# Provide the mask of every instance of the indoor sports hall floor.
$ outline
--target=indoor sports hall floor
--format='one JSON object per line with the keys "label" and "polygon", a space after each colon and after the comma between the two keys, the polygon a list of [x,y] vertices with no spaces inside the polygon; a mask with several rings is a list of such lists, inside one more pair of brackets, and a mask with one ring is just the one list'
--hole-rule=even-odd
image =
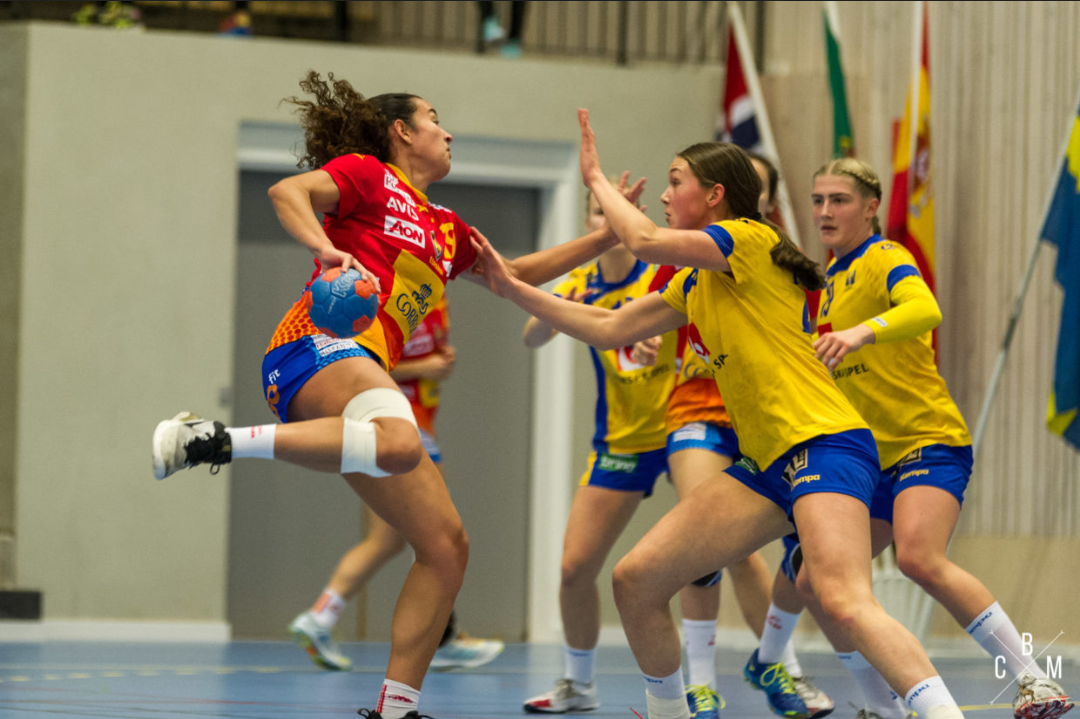
{"label": "indoor sports hall floor", "polygon": [[[356,665],[350,673],[320,671],[292,643],[284,642],[234,642],[226,644],[68,643],[60,642],[0,644],[0,719],[41,719],[45,717],[106,717],[126,719],[196,719],[200,717],[252,719],[324,719],[354,716],[357,708],[370,702],[381,684],[388,652],[388,644],[357,643],[342,645]],[[440,719],[475,719],[522,717],[522,699],[548,690],[561,670],[561,647],[521,644],[508,646],[500,657],[484,668],[430,674],[424,684],[421,711]],[[1012,716],[1011,703],[1016,685],[996,678],[989,658],[938,658],[935,663],[967,715],[976,719],[1006,719]],[[589,716],[634,718],[631,707],[644,715],[642,682],[628,648],[600,647],[598,661],[601,707]],[[721,690],[728,703],[722,717],[745,719],[772,717],[761,696],[741,680],[742,653],[720,648],[718,660]],[[852,719],[860,695],[844,669],[832,655],[805,653],[802,658],[804,668],[837,703],[836,718]],[[1063,658],[1061,680],[1067,690],[1080,691],[1080,667]]]}

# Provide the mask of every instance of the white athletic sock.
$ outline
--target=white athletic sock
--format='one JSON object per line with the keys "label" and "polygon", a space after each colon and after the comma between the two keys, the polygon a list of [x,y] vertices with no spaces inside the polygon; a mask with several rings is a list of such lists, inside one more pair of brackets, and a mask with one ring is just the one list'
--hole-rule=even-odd
{"label": "white athletic sock", "polygon": [[589,684],[594,681],[595,671],[595,661],[596,649],[576,649],[566,645],[565,650],[565,665],[566,677],[579,684]]}
{"label": "white athletic sock", "polygon": [[676,672],[667,677],[660,678],[642,674],[646,687],[646,696],[647,716],[651,719],[691,719],[689,708],[685,695],[685,688],[681,666]]}
{"label": "white athletic sock", "polygon": [[940,676],[936,675],[917,683],[908,693],[904,701],[910,709],[922,717],[927,717],[930,710],[939,707],[953,708],[958,706]]}
{"label": "white athletic sock", "polygon": [[999,603],[995,602],[976,617],[965,629],[978,644],[993,657],[1002,656],[1009,671],[1016,677],[1023,671],[1029,672],[1037,678],[1046,678],[1045,674],[1034,661],[1026,667],[1031,658],[1025,658],[1022,640],[1015,626],[1001,607]]}
{"label": "white athletic sock", "polygon": [[689,678],[687,682],[691,685],[706,685],[715,690],[716,676],[715,652],[716,620],[693,620],[684,618],[682,622],[686,644]]}
{"label": "white athletic sock", "polygon": [[862,691],[866,700],[866,709],[878,715],[884,719],[906,719],[908,711],[898,694],[892,690],[882,677],[858,651],[847,653],[837,653],[840,660],[850,672]]}
{"label": "white athletic sock", "polygon": [[420,691],[412,688],[407,685],[384,678],[384,681],[376,711],[380,713],[383,719],[402,719],[409,712],[417,709],[420,695]]}
{"label": "white athletic sock", "polygon": [[789,675],[793,677],[803,677],[803,671],[794,649],[793,642],[789,639],[785,646],[782,661]]}
{"label": "white athletic sock", "polygon": [[265,425],[239,428],[227,427],[226,431],[230,436],[233,459],[244,458],[251,458],[274,459],[274,444],[276,424]]}
{"label": "white athletic sock", "polygon": [[332,589],[326,588],[312,608],[311,613],[315,622],[324,629],[332,629],[336,624],[346,604],[345,600]]}
{"label": "white athletic sock", "polygon": [[800,614],[787,612],[780,609],[774,604],[770,604],[764,626],[763,632],[758,651],[758,663],[766,665],[771,665],[782,661],[785,649],[799,620]]}

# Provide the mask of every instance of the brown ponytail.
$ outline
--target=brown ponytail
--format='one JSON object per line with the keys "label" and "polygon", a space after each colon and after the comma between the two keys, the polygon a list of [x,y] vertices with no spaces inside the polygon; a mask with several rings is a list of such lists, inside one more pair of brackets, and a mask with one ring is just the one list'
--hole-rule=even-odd
{"label": "brown ponytail", "polygon": [[821,289],[824,285],[824,276],[818,264],[805,255],[794,243],[782,228],[764,219],[756,209],[761,192],[761,179],[746,152],[737,146],[729,143],[710,142],[692,145],[678,154],[686,162],[702,186],[707,187],[717,184],[723,185],[729,210],[736,216],[755,220],[764,224],[775,232],[779,240],[770,252],[773,264],[792,273],[801,286],[810,290]]}

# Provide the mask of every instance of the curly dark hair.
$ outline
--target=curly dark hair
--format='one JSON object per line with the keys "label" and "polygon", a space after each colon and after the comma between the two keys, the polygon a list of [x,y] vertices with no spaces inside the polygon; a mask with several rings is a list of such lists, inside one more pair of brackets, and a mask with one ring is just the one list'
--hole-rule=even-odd
{"label": "curly dark hair", "polygon": [[352,153],[371,155],[384,162],[388,161],[391,147],[389,129],[397,119],[401,119],[411,127],[418,97],[407,93],[393,93],[367,98],[355,90],[347,80],[337,79],[331,71],[325,80],[314,69],[299,83],[302,92],[313,96],[315,100],[306,100],[294,96],[283,100],[297,106],[305,136],[304,154],[299,157],[298,168],[317,169],[336,157]]}

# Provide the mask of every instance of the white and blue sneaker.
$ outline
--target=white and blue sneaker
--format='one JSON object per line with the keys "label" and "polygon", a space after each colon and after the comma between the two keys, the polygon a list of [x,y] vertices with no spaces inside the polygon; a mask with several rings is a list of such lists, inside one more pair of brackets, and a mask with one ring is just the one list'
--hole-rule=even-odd
{"label": "white and blue sneaker", "polygon": [[495,659],[503,650],[505,645],[502,641],[471,638],[461,635],[436,650],[429,668],[437,670],[446,670],[458,668],[474,668],[485,665]]}
{"label": "white and blue sneaker", "polygon": [[717,692],[707,685],[687,685],[686,690],[686,696],[692,719],[719,719],[721,710],[725,705],[724,699]]}
{"label": "white and blue sneaker", "polygon": [[329,631],[318,624],[309,610],[298,616],[289,627],[289,632],[295,642],[308,653],[314,663],[323,668],[333,670],[345,671],[351,669],[352,661],[341,653],[332,639]]}

